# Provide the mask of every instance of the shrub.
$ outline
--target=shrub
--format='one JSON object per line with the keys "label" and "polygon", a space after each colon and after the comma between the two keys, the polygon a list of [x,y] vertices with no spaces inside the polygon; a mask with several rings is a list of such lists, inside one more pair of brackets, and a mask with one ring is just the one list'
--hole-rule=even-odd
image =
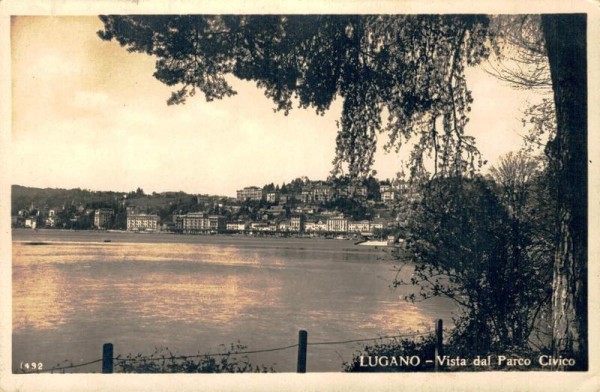
{"label": "shrub", "polygon": [[144,356],[141,354],[134,355],[130,354],[122,358],[118,356],[115,361],[115,372],[132,373],[250,373],[261,373],[274,372],[273,366],[269,367],[262,365],[255,365],[250,362],[248,357],[242,353],[247,347],[239,343],[235,344],[231,344],[229,348],[222,344],[218,353],[214,354],[202,354],[183,356],[177,356],[166,348],[162,349],[156,348],[154,353],[148,356]]}

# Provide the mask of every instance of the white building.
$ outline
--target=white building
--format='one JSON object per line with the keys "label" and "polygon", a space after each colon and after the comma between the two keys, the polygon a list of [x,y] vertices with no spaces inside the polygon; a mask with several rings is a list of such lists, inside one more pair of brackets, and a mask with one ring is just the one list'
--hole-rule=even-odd
{"label": "white building", "polygon": [[255,186],[247,187],[241,190],[237,190],[237,201],[244,201],[248,200],[258,201],[263,200],[265,193],[262,188],[259,188]]}
{"label": "white building", "polygon": [[139,231],[154,232],[158,230],[158,225],[159,217],[154,214],[133,214],[127,216],[127,231]]}
{"label": "white building", "polygon": [[382,229],[387,225],[386,221],[382,220],[383,219],[379,219],[370,222],[370,229],[372,233],[375,229]]}
{"label": "white building", "polygon": [[327,219],[327,231],[332,232],[340,232],[344,233],[348,231],[348,219],[345,218],[341,216],[337,216],[339,217],[332,217]]}
{"label": "white building", "polygon": [[363,220],[361,221],[352,221],[348,223],[348,232],[357,233],[370,234],[371,232],[371,222],[368,220]]}
{"label": "white building", "polygon": [[250,224],[250,228],[254,231],[267,231],[268,225],[269,227],[268,223],[262,222],[253,222]]}
{"label": "white building", "polygon": [[235,231],[242,232],[247,230],[248,226],[248,224],[243,222],[231,222],[226,224],[226,229],[229,231]]}
{"label": "white building", "polygon": [[291,230],[291,226],[289,221],[285,220],[287,221],[283,221],[279,222],[277,229],[281,232],[287,232]]}
{"label": "white building", "polygon": [[306,222],[305,225],[305,231],[308,232],[322,232],[327,231],[327,223],[322,221],[318,221],[316,222]]}
{"label": "white building", "polygon": [[294,215],[291,217],[290,224],[290,231],[294,231],[299,232],[304,231],[305,227],[304,228],[305,221],[304,223],[305,220],[303,215]]}
{"label": "white building", "polygon": [[182,228],[184,233],[196,233],[204,231],[208,231],[210,228],[210,222],[208,218],[204,213],[197,213],[189,213],[182,216]]}

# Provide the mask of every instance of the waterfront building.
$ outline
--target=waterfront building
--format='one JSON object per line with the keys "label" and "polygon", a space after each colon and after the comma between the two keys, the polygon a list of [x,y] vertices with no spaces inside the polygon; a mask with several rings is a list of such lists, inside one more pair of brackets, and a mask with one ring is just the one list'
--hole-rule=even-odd
{"label": "waterfront building", "polygon": [[370,231],[373,232],[374,232],[375,229],[382,229],[387,226],[387,222],[383,219],[376,219],[370,222]]}
{"label": "waterfront building", "polygon": [[183,215],[181,215],[173,214],[172,219],[173,226],[176,231],[182,231],[183,229]]}
{"label": "waterfront building", "polygon": [[286,232],[291,231],[291,228],[290,221],[284,220],[286,221],[283,221],[279,222],[277,229],[281,232]]}
{"label": "waterfront building", "polygon": [[232,231],[243,232],[247,230],[248,226],[248,224],[243,222],[230,222],[226,224],[226,228],[228,231]]}
{"label": "waterfront building", "polygon": [[253,231],[264,232],[276,232],[277,230],[277,225],[273,223],[267,222],[255,222],[251,223],[250,227]]}
{"label": "waterfront building", "polygon": [[191,234],[203,232],[206,232],[210,230],[210,222],[208,218],[205,213],[199,212],[193,212],[185,215],[181,216],[183,233]]}
{"label": "waterfront building", "polygon": [[112,209],[108,208],[102,208],[100,209],[96,209],[94,215],[94,227],[99,228],[97,229],[103,228],[107,228],[109,225],[111,221],[112,216],[114,215],[114,211]]}
{"label": "waterfront building", "polygon": [[208,223],[209,229],[210,231],[219,233],[225,230],[226,225],[224,217],[219,215],[210,215],[212,216],[208,216]]}
{"label": "waterfront building", "polygon": [[304,225],[305,219],[303,215],[294,215],[291,217],[290,224],[290,231],[293,231],[300,232],[304,231]]}
{"label": "waterfront building", "polygon": [[323,221],[311,221],[305,223],[305,231],[308,232],[322,232],[327,231],[327,223]]}
{"label": "waterfront building", "polygon": [[159,217],[154,214],[127,214],[127,231],[137,231],[154,232],[158,230],[158,225]]}
{"label": "waterfront building", "polygon": [[59,209],[57,208],[53,208],[48,211],[48,216],[45,221],[45,225],[48,227],[56,227],[60,222],[60,220],[58,214]]}
{"label": "waterfront building", "polygon": [[25,220],[24,227],[29,228],[35,228],[36,226],[36,219],[34,218],[26,218]]}
{"label": "waterfront building", "polygon": [[334,216],[336,217],[331,217],[327,219],[327,231],[332,232],[337,232],[344,233],[348,232],[348,219],[347,219],[342,216]]}
{"label": "waterfront building", "polygon": [[248,200],[257,201],[263,200],[265,197],[265,193],[263,189],[255,186],[246,187],[241,190],[237,190],[237,201],[244,201]]}
{"label": "waterfront building", "polygon": [[348,222],[348,232],[354,233],[367,234],[372,234],[371,227],[371,222],[368,220],[363,220],[359,221],[354,221]]}
{"label": "waterfront building", "polygon": [[253,222],[250,224],[250,228],[255,231],[265,231],[265,230],[268,226],[269,225],[265,222]]}

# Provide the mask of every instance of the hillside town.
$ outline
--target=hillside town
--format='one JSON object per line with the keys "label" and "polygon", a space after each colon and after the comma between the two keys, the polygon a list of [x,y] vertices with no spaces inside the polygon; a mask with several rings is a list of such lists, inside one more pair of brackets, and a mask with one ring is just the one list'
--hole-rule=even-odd
{"label": "hillside town", "polygon": [[300,178],[280,187],[270,184],[262,187],[250,186],[237,190],[235,198],[204,195],[177,194],[177,199],[168,199],[173,193],[145,195],[141,189],[127,194],[113,194],[111,202],[65,203],[60,206],[50,206],[39,198],[26,208],[17,209],[12,217],[12,227],[36,228],[115,230],[144,233],[162,232],[166,233],[201,234],[240,233],[258,235],[332,235],[350,237],[385,236],[404,224],[406,217],[401,206],[415,200],[415,196],[403,180],[378,181],[371,177],[361,182],[347,180],[313,181],[306,178]]}

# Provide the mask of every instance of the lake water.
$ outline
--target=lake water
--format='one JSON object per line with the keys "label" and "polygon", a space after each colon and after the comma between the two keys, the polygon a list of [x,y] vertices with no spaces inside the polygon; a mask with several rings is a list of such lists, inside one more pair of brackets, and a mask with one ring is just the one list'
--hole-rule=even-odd
{"label": "lake water", "polygon": [[[392,289],[390,286],[396,274],[393,263],[385,249],[354,245],[351,241],[291,238],[255,238],[240,236],[197,236],[45,230],[13,230],[13,372],[23,362],[43,362],[46,369],[66,360],[76,364],[101,358],[102,343],[113,342],[115,354],[151,354],[158,348],[165,348],[177,355],[218,352],[221,344],[241,343],[251,351],[289,346],[297,343],[299,329],[308,330],[308,343],[366,339],[432,329],[435,319],[441,318],[449,326],[454,306],[448,300],[435,299],[415,304],[405,302],[403,298],[412,288]],[[308,346],[307,371],[340,371],[344,361],[351,361],[352,354],[370,342]],[[278,372],[296,371],[297,348],[247,355],[252,363],[272,366]],[[71,370],[82,372],[100,372],[100,363]],[[30,245],[33,240],[45,245]]]}

